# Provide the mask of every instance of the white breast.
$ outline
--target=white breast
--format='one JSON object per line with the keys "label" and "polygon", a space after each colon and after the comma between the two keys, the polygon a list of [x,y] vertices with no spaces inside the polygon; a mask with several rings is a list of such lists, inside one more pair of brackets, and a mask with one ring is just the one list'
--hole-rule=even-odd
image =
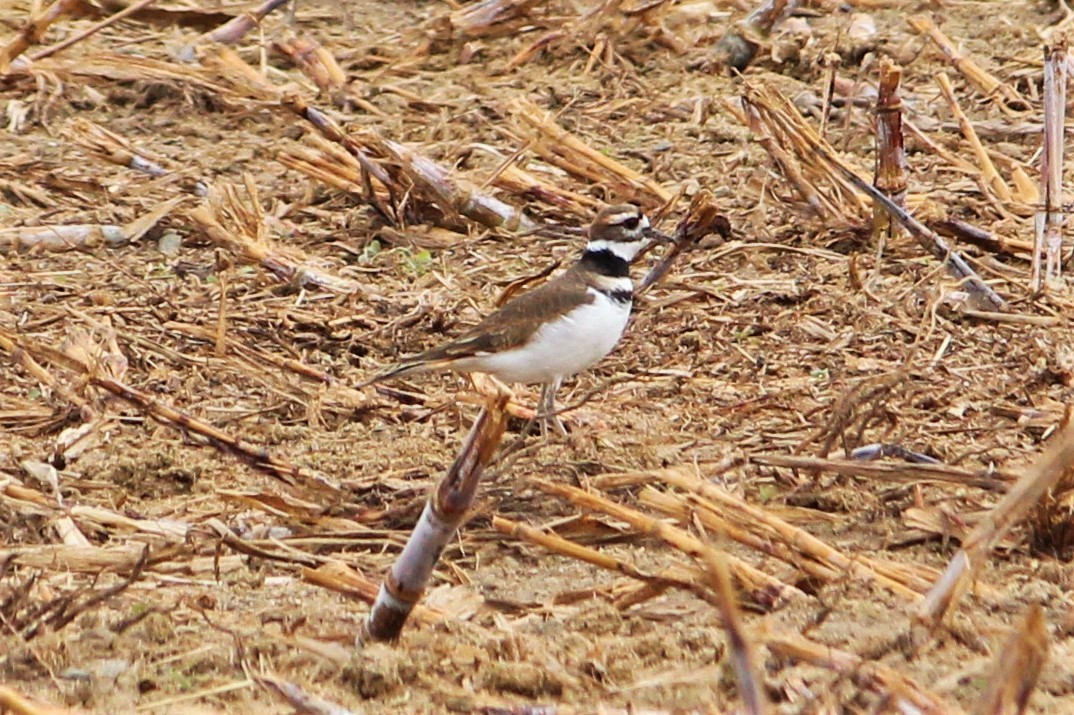
{"label": "white breast", "polygon": [[478,356],[466,361],[462,369],[487,372],[506,382],[533,383],[550,382],[557,378],[565,378],[591,366],[610,353],[622,336],[629,318],[631,304],[616,301],[591,287],[588,292],[594,298],[593,302],[581,306],[540,328],[529,342],[518,348],[500,353]]}

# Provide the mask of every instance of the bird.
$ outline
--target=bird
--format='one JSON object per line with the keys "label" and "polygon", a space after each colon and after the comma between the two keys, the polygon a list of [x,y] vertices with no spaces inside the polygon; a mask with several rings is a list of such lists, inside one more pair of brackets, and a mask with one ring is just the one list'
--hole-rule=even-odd
{"label": "bird", "polygon": [[655,240],[672,241],[670,237],[655,229],[640,208],[628,203],[601,208],[588,228],[584,251],[572,266],[540,286],[513,298],[459,337],[405,359],[362,383],[368,385],[407,375],[435,371],[449,371],[462,374],[477,372],[489,374],[506,383],[543,384],[537,415],[545,432],[550,422],[559,434],[566,435],[562,422],[555,417],[555,395],[565,379],[596,364],[615,348],[627,327],[634,297],[629,265]]}

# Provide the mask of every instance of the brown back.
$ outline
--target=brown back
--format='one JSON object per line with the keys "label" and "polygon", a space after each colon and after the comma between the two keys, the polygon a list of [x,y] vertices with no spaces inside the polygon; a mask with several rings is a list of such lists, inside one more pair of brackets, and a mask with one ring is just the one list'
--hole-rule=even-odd
{"label": "brown back", "polygon": [[415,356],[406,362],[433,361],[466,357],[482,353],[499,352],[522,346],[528,341],[541,322],[561,317],[576,307],[593,302],[594,297],[587,292],[589,285],[585,279],[586,273],[577,265],[544,284],[513,299],[456,339]]}

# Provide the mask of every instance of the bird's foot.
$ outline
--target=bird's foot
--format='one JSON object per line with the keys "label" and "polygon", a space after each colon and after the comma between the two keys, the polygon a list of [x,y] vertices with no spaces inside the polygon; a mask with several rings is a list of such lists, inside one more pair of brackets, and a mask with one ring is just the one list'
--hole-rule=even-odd
{"label": "bird's foot", "polygon": [[553,414],[548,416],[538,416],[537,420],[540,426],[540,433],[542,438],[547,437],[551,431],[560,437],[565,437],[569,434],[564,422],[557,416]]}

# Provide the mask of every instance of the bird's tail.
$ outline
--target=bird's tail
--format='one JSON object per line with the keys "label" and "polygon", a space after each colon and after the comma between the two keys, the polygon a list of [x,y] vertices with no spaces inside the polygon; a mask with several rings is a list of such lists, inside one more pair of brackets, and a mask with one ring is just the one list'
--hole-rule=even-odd
{"label": "bird's tail", "polygon": [[375,374],[358,385],[358,389],[391,379],[413,374],[418,374],[446,367],[452,361],[448,360],[436,360],[414,359],[401,362]]}

